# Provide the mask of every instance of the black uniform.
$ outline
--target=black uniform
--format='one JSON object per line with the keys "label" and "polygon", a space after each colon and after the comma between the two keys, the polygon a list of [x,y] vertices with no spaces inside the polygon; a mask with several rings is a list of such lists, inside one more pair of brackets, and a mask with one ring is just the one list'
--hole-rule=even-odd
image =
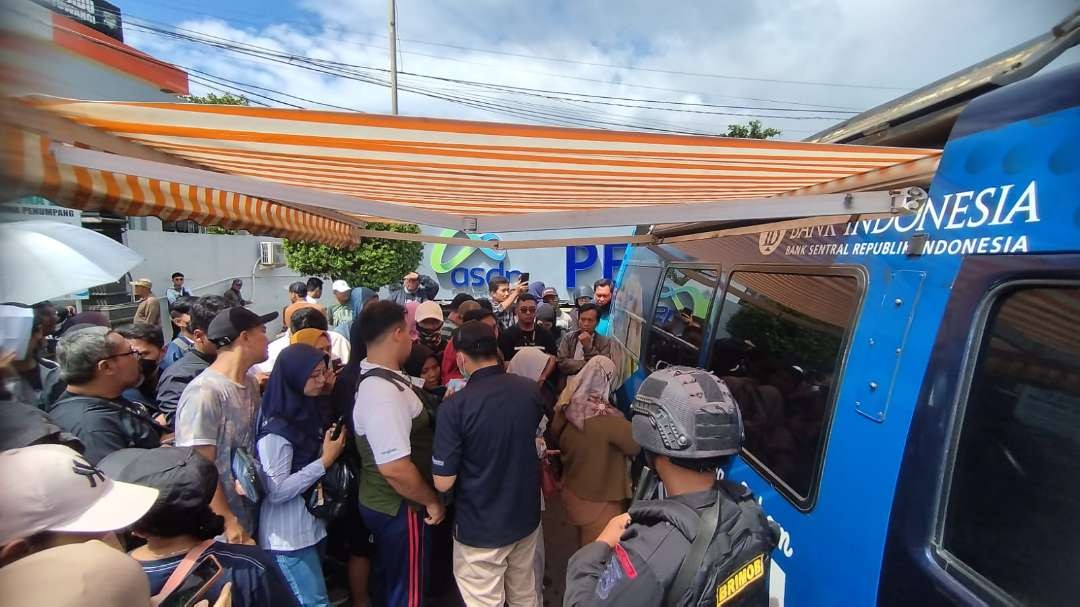
{"label": "black uniform", "polygon": [[105,456],[115,451],[126,448],[155,448],[160,446],[160,437],[157,427],[150,417],[150,413],[144,406],[121,397],[113,398],[80,395],[64,392],[49,411],[49,416],[56,425],[77,437],[85,447],[84,456],[88,462],[95,465]]}
{"label": "black uniform", "polygon": [[[602,542],[595,542],[579,550],[569,561],[564,606],[604,605],[657,607],[665,604],[665,594],[672,585],[697,533],[700,517],[714,505],[719,494],[715,488],[704,492],[669,497],[665,500],[636,502],[630,509],[632,521],[613,550]],[[719,605],[754,605],[767,603],[767,575],[774,538],[763,545],[740,541],[733,554],[740,562],[728,564],[724,579],[715,578],[716,569],[703,562],[698,578],[707,589],[708,600],[700,604]],[[737,503],[753,497],[747,490],[737,495],[725,492],[723,513],[732,513],[738,510]],[[757,527],[759,535],[771,535],[762,515]],[[685,604],[697,604],[697,596],[683,598]],[[727,529],[727,524],[721,524],[720,533]],[[690,508],[670,507],[679,504]]]}

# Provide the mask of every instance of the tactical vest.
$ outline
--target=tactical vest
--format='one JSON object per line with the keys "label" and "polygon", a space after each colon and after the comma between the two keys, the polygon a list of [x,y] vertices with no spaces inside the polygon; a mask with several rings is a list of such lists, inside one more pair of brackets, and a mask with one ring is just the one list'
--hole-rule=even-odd
{"label": "tactical vest", "polygon": [[716,503],[700,512],[684,504],[670,500],[637,502],[629,511],[634,522],[668,522],[691,542],[691,546],[665,596],[665,605],[669,607],[743,607],[768,605],[768,579],[772,551],[779,541],[779,530],[775,523],[769,522],[748,488],[728,481],[718,481]]}

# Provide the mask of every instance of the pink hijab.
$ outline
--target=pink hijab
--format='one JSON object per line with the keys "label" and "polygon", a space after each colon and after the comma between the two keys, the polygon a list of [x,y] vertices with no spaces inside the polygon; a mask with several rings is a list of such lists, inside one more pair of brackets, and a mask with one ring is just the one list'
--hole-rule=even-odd
{"label": "pink hijab", "polygon": [[617,380],[617,370],[613,361],[606,357],[597,355],[591,358],[571,381],[576,383],[567,386],[568,390],[572,389],[569,404],[566,409],[567,420],[580,430],[584,431],[584,422],[589,418],[604,415],[623,415],[620,411],[610,404],[610,395]]}
{"label": "pink hijab", "polygon": [[415,320],[416,311],[420,304],[415,301],[408,301],[405,303],[406,315],[406,322],[411,339],[415,342],[419,340],[419,335]]}

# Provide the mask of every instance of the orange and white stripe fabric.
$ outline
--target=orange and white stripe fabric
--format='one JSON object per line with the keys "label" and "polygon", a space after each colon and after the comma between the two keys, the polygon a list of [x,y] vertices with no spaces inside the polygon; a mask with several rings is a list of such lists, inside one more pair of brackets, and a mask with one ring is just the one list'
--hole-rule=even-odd
{"label": "orange and white stripe fabric", "polygon": [[517,125],[323,111],[173,103],[94,102],[35,98],[35,106],[216,171],[432,211],[468,216],[570,211],[767,197],[793,192],[812,193],[835,191],[838,183],[870,189],[936,165],[939,150],[819,144]]}
{"label": "orange and white stripe fabric", "polygon": [[191,220],[201,225],[246,230],[254,234],[275,236],[339,246],[356,244],[355,226],[269,201],[232,192],[58,163],[49,151],[48,140],[40,136],[15,129],[3,128],[0,133],[3,137],[3,165],[7,184],[20,194],[37,194],[50,199],[63,206],[85,210],[105,210],[124,216],[154,216],[166,221]]}

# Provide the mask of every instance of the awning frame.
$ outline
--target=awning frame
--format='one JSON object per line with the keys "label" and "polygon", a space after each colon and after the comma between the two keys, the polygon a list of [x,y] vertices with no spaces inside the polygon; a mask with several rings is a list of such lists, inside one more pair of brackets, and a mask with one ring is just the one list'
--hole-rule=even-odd
{"label": "awning frame", "polygon": [[[672,204],[662,204],[598,210],[531,213],[514,216],[461,216],[272,182],[251,177],[225,174],[187,166],[182,166],[69,146],[53,142],[49,150],[60,163],[154,179],[177,181],[196,186],[235,192],[275,201],[304,210],[333,210],[477,233],[552,230],[569,230],[586,228],[655,225],[676,221],[693,222],[789,219],[797,208],[800,217],[909,212],[916,210],[926,198],[925,191],[915,187],[902,190],[819,194]],[[378,238],[393,235],[398,239],[433,241],[430,236],[380,232]],[[503,241],[500,248],[527,248],[522,244]],[[454,244],[464,244],[472,241],[460,239]]]}

